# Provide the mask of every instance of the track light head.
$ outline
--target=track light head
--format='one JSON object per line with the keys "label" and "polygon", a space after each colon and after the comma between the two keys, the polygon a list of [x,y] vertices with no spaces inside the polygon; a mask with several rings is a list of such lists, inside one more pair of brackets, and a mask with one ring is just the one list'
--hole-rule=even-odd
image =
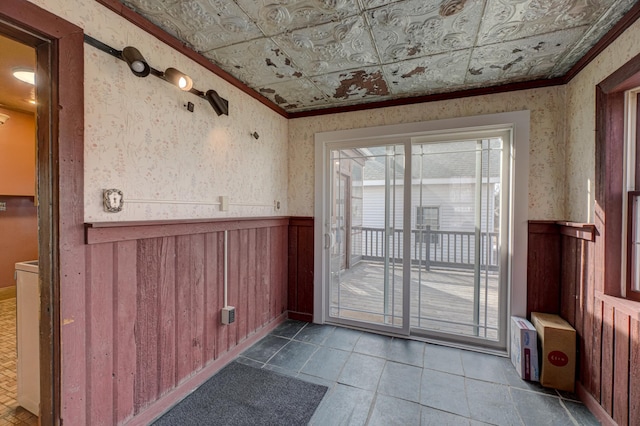
{"label": "track light head", "polygon": [[174,68],[167,68],[164,73],[164,78],[168,81],[184,91],[190,91],[193,87],[193,82],[191,78],[185,74]]}
{"label": "track light head", "polygon": [[130,46],[126,46],[123,50],[121,55],[123,60],[127,63],[133,74],[139,77],[146,77],[150,72],[150,67],[140,52],[137,48]]}
{"label": "track light head", "polygon": [[205,97],[211,105],[214,110],[218,116],[223,115],[228,115],[228,101],[225,99],[220,97],[215,90],[208,90],[205,95]]}

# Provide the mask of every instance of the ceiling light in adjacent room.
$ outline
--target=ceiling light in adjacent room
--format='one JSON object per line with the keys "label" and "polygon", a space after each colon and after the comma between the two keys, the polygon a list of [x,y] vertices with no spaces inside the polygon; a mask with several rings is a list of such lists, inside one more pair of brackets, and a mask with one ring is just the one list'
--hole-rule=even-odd
{"label": "ceiling light in adjacent room", "polygon": [[19,80],[32,85],[35,85],[35,74],[33,70],[32,69],[24,68],[14,68],[13,71],[13,76]]}

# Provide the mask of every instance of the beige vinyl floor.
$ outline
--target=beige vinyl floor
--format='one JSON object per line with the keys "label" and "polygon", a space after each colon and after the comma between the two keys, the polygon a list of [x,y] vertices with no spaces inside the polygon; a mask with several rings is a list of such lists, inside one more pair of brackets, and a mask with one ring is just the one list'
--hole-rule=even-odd
{"label": "beige vinyl floor", "polygon": [[18,405],[16,400],[17,396],[17,382],[16,365],[17,361],[16,342],[16,298],[10,298],[12,299],[0,300],[0,426],[11,425],[38,425],[38,418]]}

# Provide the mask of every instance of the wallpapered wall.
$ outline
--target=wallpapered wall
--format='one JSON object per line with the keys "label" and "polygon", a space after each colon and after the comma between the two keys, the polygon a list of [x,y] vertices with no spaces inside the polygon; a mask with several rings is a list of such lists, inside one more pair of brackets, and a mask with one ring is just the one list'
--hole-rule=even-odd
{"label": "wallpapered wall", "polygon": [[289,214],[294,215],[312,216],[314,207],[314,133],[319,132],[452,118],[529,109],[531,112],[529,195],[529,219],[564,219],[564,168],[565,158],[564,141],[565,87],[546,88],[403,106],[290,120],[289,129]]}
{"label": "wallpapered wall", "polygon": [[566,184],[567,199],[566,206],[567,219],[582,222],[594,222],[594,190],[593,186],[595,175],[595,86],[632,58],[640,53],[640,20],[636,22],[567,85],[567,161]]}
{"label": "wallpapered wall", "polygon": [[[151,66],[161,70],[172,66],[193,77],[195,88],[203,91],[212,88],[229,101],[229,116],[217,117],[206,101],[178,89],[155,77],[140,78],[133,75],[124,63],[85,43],[85,222],[206,218],[232,216],[263,216],[287,214],[287,120],[197,64],[94,1],[80,0],[30,0],[35,4],[83,28],[85,33],[117,49],[132,45],[138,48]],[[104,213],[102,206],[102,189],[117,188],[124,192],[125,209],[119,213]],[[230,210],[223,212],[216,206],[163,203],[131,203],[127,200],[219,202],[219,196],[229,196]],[[188,100],[195,104],[195,111],[191,114],[183,106]],[[273,206],[275,200],[281,201],[281,209],[277,212]],[[261,136],[257,141],[249,135],[255,131]],[[233,205],[242,204],[263,204],[263,206]]]}

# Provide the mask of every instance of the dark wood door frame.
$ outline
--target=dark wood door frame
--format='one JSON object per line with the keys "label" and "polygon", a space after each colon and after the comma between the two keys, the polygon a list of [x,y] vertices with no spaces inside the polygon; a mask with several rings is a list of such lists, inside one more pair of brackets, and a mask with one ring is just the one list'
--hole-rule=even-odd
{"label": "dark wood door frame", "polygon": [[[40,425],[60,425],[62,416],[61,363],[61,293],[67,293],[74,288],[81,292],[84,274],[83,221],[83,96],[84,69],[82,29],[25,0],[1,0],[0,5],[0,33],[35,48],[37,53],[37,128],[38,212],[41,309],[40,332],[40,365],[41,387]],[[76,327],[85,327],[81,320]]]}

